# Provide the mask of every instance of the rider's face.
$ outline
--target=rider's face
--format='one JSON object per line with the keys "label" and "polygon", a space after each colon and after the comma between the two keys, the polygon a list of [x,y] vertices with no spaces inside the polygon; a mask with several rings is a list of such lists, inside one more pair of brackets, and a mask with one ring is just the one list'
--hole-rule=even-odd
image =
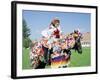
{"label": "rider's face", "polygon": [[58,27],[59,25],[59,23],[57,21],[55,24],[55,27]]}

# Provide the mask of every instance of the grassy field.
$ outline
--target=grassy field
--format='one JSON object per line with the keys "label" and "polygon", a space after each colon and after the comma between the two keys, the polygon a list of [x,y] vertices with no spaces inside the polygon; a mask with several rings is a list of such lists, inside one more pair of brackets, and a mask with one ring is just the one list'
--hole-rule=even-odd
{"label": "grassy field", "polygon": [[[91,56],[90,52],[91,54],[90,50],[91,52],[90,48],[82,48],[83,52],[82,54],[79,54],[73,50],[72,51],[71,59],[69,67],[76,67],[89,66],[91,65]],[[29,49],[23,49],[22,60],[22,68],[25,69],[31,69],[31,67],[29,57]]]}
{"label": "grassy field", "polygon": [[30,61],[29,56],[29,49],[23,49],[22,58],[22,68],[25,69],[31,69]]}
{"label": "grassy field", "polygon": [[79,54],[73,50],[72,52],[70,64],[69,66],[72,67],[77,67],[86,66],[90,66],[91,64],[91,56],[90,52],[91,54],[90,50],[91,52],[90,48],[82,48],[82,52],[83,50],[82,54]]}

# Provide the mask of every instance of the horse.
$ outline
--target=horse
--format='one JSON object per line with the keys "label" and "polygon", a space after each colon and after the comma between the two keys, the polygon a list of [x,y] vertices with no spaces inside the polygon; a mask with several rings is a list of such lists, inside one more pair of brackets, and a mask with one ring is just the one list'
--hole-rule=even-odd
{"label": "horse", "polygon": [[[46,68],[44,67],[48,64],[46,63],[51,63],[48,65],[52,68],[63,68],[68,67],[70,63],[71,51],[73,49],[79,53],[81,54],[82,52],[81,40],[81,36],[75,37],[71,34],[69,35],[65,38],[63,37],[60,41],[60,37],[59,39],[54,39],[53,37],[54,41],[51,41],[47,39],[45,41],[45,38],[42,42],[42,43],[37,42],[32,48],[30,52],[31,53],[30,57],[32,68],[37,69]],[[47,47],[49,49],[45,51],[45,48],[43,46]],[[50,45],[52,44],[53,46]]]}

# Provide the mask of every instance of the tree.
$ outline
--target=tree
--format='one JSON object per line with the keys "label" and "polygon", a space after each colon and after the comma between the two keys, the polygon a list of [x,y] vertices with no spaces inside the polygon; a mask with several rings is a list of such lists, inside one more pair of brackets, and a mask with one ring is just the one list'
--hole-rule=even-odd
{"label": "tree", "polygon": [[30,36],[30,30],[27,26],[27,24],[25,20],[23,18],[23,37],[26,38]]}
{"label": "tree", "polygon": [[31,40],[28,38],[24,38],[23,40],[23,44],[24,48],[29,48],[30,44],[31,44]]}
{"label": "tree", "polygon": [[24,18],[23,21],[23,46],[24,48],[28,48],[30,45],[31,39],[30,41],[29,35],[30,37],[30,29],[29,29],[25,20]]}

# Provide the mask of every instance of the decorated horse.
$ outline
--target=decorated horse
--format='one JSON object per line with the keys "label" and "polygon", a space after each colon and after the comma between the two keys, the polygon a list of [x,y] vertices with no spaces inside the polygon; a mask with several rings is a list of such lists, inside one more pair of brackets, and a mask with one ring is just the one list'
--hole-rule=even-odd
{"label": "decorated horse", "polygon": [[[75,49],[75,51],[79,52],[77,53],[82,53],[81,38],[81,36],[77,36],[76,38],[74,34],[69,34],[71,35],[67,35],[67,37],[62,37],[61,35],[59,39],[54,39],[54,37],[52,41],[51,39],[53,38],[49,39],[46,39],[40,42],[35,43],[35,45],[31,48],[30,55],[31,62],[32,68],[36,69],[41,68],[45,68],[46,64],[49,63],[51,63],[48,65],[52,68],[60,68],[64,67],[62,68],[68,67],[70,63],[71,53],[71,49]],[[47,49],[45,53],[44,47],[46,47],[48,50]],[[46,55],[48,56],[45,56]]]}

